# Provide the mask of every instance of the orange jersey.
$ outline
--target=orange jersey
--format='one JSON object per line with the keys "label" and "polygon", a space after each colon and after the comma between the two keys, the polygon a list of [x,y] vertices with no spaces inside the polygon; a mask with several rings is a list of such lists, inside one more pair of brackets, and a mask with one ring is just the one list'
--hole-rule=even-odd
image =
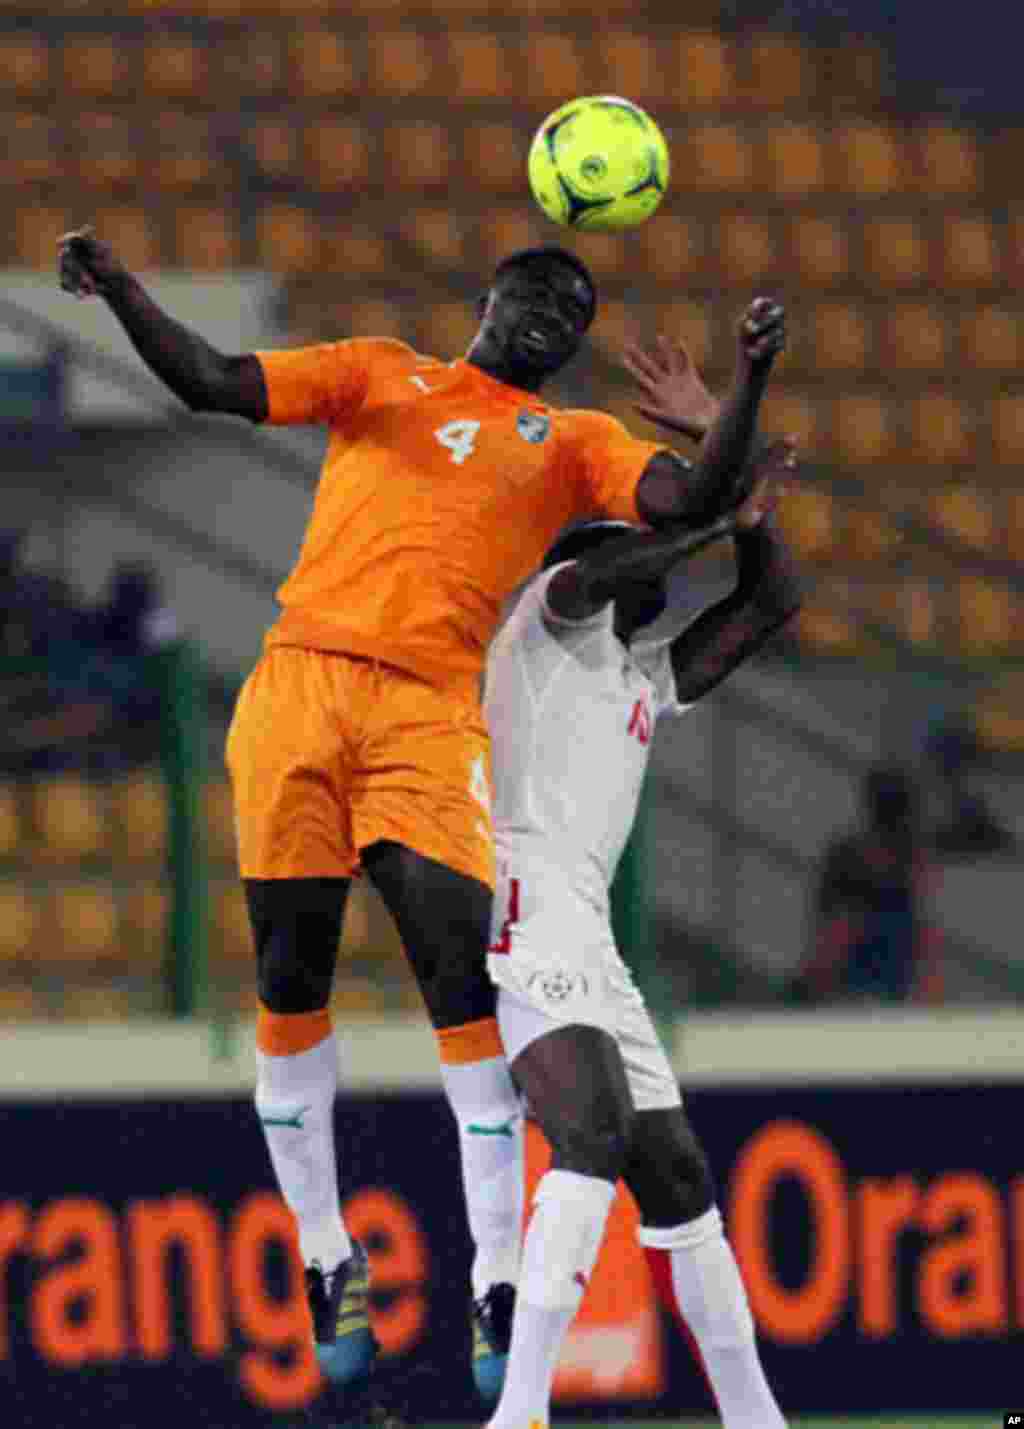
{"label": "orange jersey", "polygon": [[497,381],[462,359],[448,364],[419,355],[403,343],[384,339],[354,339],[298,349],[260,353],[272,424],[327,424],[331,434],[315,502],[297,564],[277,594],[284,611],[267,636],[267,644],[299,646],[375,658],[437,684],[475,685],[505,597],[537,566],[546,549],[568,521],[590,515],[639,521],[635,500],[636,481],[659,446],[633,438],[616,419],[598,412],[555,410],[534,395]]}

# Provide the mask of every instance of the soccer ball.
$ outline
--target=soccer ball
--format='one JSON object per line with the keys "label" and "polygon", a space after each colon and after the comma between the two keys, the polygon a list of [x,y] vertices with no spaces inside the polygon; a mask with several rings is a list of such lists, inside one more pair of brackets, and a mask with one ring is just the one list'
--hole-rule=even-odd
{"label": "soccer ball", "polygon": [[545,214],[559,225],[586,230],[626,229],[645,221],[658,207],[668,182],[669,162],[666,142],[658,126],[640,107],[616,95],[578,98],[560,107],[544,120],[533,139],[528,156],[528,176],[532,194]]}

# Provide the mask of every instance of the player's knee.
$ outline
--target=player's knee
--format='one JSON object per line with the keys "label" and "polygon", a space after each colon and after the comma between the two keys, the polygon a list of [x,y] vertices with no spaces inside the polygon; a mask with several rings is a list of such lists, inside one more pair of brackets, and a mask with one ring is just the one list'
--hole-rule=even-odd
{"label": "player's knee", "polygon": [[655,1226],[673,1226],[693,1220],[702,1215],[715,1204],[716,1189],[708,1161],[699,1141],[678,1114],[658,1112],[645,1112],[638,1115],[626,1176],[628,1185],[638,1204],[644,1224]]}
{"label": "player's knee", "polygon": [[603,1114],[565,1122],[553,1137],[553,1167],[616,1182],[622,1175],[625,1168],[629,1145],[632,1114],[625,1108],[614,1108]]}
{"label": "player's knee", "polygon": [[303,960],[290,939],[270,937],[260,950],[258,960],[258,989],[260,1001],[271,1011],[282,1014],[292,1014],[317,1011],[328,1004],[333,969]]}

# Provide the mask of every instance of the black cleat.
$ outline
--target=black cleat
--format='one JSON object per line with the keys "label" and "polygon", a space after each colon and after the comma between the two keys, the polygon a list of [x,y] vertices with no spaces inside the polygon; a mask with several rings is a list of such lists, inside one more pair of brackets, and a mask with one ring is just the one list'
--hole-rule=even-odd
{"label": "black cleat", "polygon": [[506,1373],[508,1354],[511,1343],[516,1294],[515,1287],[507,1283],[492,1284],[485,1295],[472,1303],[471,1316],[473,1340],[472,1347],[472,1369],[477,1390],[482,1400],[489,1405],[496,1403],[500,1397]]}
{"label": "black cleat", "polygon": [[325,1272],[317,1262],[305,1269],[306,1294],[313,1322],[317,1356],[323,1375],[335,1385],[350,1387],[366,1378],[379,1349],[369,1322],[369,1267],[366,1252],[357,1244],[353,1244],[353,1255],[330,1272]]}

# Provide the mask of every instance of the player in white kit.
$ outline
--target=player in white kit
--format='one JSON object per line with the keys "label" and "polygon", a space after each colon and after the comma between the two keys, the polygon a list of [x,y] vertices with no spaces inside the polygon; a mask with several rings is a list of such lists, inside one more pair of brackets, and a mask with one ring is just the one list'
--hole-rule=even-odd
{"label": "player in white kit", "polygon": [[[662,716],[682,714],[762,645],[798,609],[799,595],[791,560],[771,517],[778,479],[793,465],[792,448],[783,443],[760,453],[758,485],[739,511],[701,535],[666,536],[599,521],[571,532],[555,545],[490,650],[485,703],[493,750],[498,883],[488,968],[499,990],[497,1017],[514,1080],[553,1148],[552,1167],[540,1181],[523,1250],[509,1359],[502,1394],[488,1429],[537,1429],[548,1422],[551,1383],[561,1348],[595,1262],[618,1177],[624,1177],[640,1206],[642,1238],[660,1300],[694,1335],[726,1429],[780,1429],[785,1424],[761,1369],[746,1294],[723,1230],[706,1158],[685,1116],[676,1080],[644,1003],[614,945],[608,889],[633,823],[655,723]],[[734,528],[738,573],[736,589],[668,643],[644,642],[642,629],[665,610],[667,572],[697,546]]]}

